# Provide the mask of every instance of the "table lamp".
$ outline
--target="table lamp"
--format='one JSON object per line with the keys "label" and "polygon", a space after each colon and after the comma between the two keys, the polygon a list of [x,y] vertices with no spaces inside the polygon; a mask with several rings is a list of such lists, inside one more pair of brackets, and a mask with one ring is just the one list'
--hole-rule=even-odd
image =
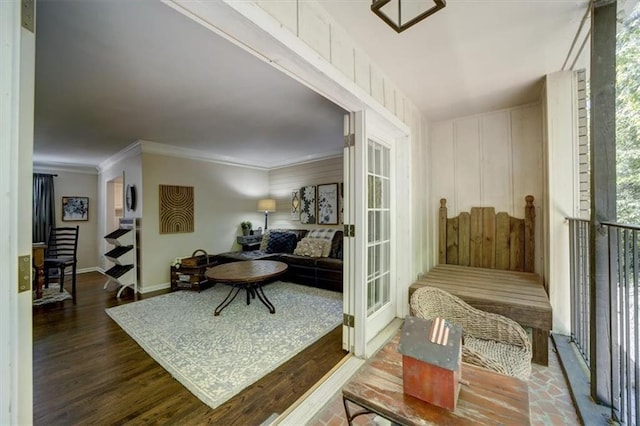
{"label": "table lamp", "polygon": [[258,211],[263,212],[264,212],[265,216],[265,226],[264,228],[266,232],[268,225],[268,213],[271,212],[275,212],[276,210],[276,201],[273,199],[263,199],[258,201]]}

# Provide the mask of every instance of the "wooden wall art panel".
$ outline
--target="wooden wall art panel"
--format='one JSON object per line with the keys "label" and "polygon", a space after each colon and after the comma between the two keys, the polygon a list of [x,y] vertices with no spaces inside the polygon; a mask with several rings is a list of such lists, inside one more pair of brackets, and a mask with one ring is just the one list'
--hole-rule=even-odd
{"label": "wooden wall art panel", "polygon": [[159,185],[160,219],[160,234],[181,233],[185,233],[194,232],[194,187],[166,185]]}

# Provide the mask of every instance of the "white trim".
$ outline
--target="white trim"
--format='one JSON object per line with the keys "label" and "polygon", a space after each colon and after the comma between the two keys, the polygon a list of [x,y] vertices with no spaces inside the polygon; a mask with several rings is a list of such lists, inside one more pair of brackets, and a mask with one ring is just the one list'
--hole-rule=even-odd
{"label": "white trim", "polygon": [[138,292],[141,294],[146,294],[152,292],[166,289],[170,288],[170,282],[166,282],[168,283],[162,283],[151,286],[138,287]]}
{"label": "white trim", "polygon": [[99,174],[106,170],[110,169],[111,167],[127,158],[140,154],[142,152],[141,147],[141,142],[142,141],[138,140],[100,163],[98,167]]}
{"label": "white trim", "polygon": [[51,173],[62,172],[77,173],[93,175],[98,175],[99,171],[97,167],[93,166],[86,166],[75,164],[66,163],[50,162],[34,162],[33,167],[33,173]]}
{"label": "white trim", "polygon": [[76,270],[76,274],[82,274],[86,273],[95,272],[103,273],[104,271],[103,269],[97,266],[93,266],[95,267],[90,267],[78,269]]}
{"label": "white trim", "polygon": [[296,158],[285,158],[276,162],[270,163],[254,161],[250,162],[235,157],[219,155],[214,153],[197,150],[149,141],[139,141],[140,143],[142,152],[187,159],[249,168],[261,170],[271,170],[284,167],[338,157],[342,155],[342,150],[318,154],[314,154]]}

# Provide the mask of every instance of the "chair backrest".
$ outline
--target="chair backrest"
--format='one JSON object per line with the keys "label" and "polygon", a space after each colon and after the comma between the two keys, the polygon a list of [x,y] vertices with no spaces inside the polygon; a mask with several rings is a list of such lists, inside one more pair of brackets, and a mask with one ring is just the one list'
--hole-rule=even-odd
{"label": "chair backrest", "polygon": [[74,227],[62,227],[52,228],[50,234],[47,249],[47,258],[72,258],[77,261],[77,246],[78,242],[79,226]]}

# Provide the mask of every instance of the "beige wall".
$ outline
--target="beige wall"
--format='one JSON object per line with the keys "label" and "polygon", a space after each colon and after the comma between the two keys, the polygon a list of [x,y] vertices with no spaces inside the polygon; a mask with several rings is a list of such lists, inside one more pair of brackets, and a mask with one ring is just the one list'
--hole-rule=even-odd
{"label": "beige wall", "polygon": [[[340,228],[342,224],[334,225],[301,224],[300,220],[294,220],[291,216],[291,196],[293,191],[299,189],[303,186],[343,182],[343,157],[339,157],[276,169],[269,172],[269,193],[277,202],[276,212],[269,215],[269,228],[287,228],[305,229],[326,227],[331,228]],[[254,223],[254,228],[260,226],[264,227],[264,220]]]}
{"label": "beige wall", "polygon": [[[543,158],[542,111],[539,103],[439,122],[432,124],[430,140],[431,165],[431,198],[428,203],[431,219],[432,235],[436,235],[439,199],[446,198],[449,218],[477,206],[494,206],[498,212],[503,211],[520,218],[524,217],[525,195],[534,195],[537,215],[536,240],[541,243],[542,229],[541,222],[544,211],[543,186]],[[536,271],[543,273],[543,243],[537,245]],[[437,238],[432,238],[432,257],[437,254]]]}
{"label": "beige wall", "polygon": [[[101,265],[101,255],[96,244],[98,237],[98,211],[100,203],[98,196],[98,177],[97,172],[75,171],[50,167],[45,169],[36,167],[35,172],[58,174],[54,179],[55,197],[56,226],[79,226],[78,253],[78,268],[82,273],[82,269],[93,269]],[[89,213],[87,221],[62,221],[62,196],[80,196],[89,198]]]}
{"label": "beige wall", "polygon": [[[141,243],[141,292],[148,292],[167,285],[170,281],[170,265],[174,258],[190,256],[196,249],[203,249],[211,254],[229,251],[236,248],[235,237],[241,234],[239,226],[241,221],[248,220],[259,224],[263,219],[263,214],[257,213],[257,200],[268,195],[269,190],[268,173],[263,170],[171,157],[148,153],[142,153],[142,170],[143,190],[141,200],[145,214],[142,222]],[[195,231],[191,233],[175,234],[159,234],[159,188],[160,184],[167,185],[194,186],[194,200]]]}

